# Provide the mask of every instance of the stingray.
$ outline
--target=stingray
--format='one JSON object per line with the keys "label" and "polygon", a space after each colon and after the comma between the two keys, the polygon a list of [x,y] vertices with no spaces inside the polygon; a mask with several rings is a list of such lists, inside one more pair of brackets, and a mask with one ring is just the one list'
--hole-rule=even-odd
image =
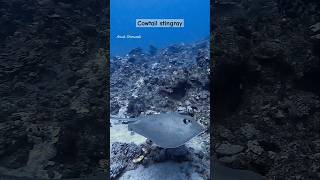
{"label": "stingray", "polygon": [[213,165],[213,179],[220,180],[266,180],[266,178],[261,175],[254,172],[248,170],[244,170],[234,169],[221,165],[220,163],[214,162]]}
{"label": "stingray", "polygon": [[[129,130],[137,133],[145,137],[153,142],[157,145],[164,148],[175,148],[180,146],[199,134],[204,131],[204,128],[195,120],[190,116],[181,114],[174,112],[169,112],[171,113],[166,113],[151,115],[144,116],[135,118],[121,119],[121,121],[127,122]],[[119,120],[121,118],[115,118]]]}

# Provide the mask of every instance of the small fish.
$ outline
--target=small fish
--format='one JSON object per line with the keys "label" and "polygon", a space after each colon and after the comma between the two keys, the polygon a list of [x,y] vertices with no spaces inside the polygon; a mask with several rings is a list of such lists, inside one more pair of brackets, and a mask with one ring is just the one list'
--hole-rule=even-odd
{"label": "small fish", "polygon": [[140,117],[134,118],[130,118],[126,120],[122,119],[121,121],[128,123],[128,128],[133,131],[143,136],[152,141],[157,145],[164,148],[175,148],[180,146],[199,134],[204,131],[204,128],[196,121],[191,117],[174,112],[169,112],[171,113],[166,113],[151,115]]}

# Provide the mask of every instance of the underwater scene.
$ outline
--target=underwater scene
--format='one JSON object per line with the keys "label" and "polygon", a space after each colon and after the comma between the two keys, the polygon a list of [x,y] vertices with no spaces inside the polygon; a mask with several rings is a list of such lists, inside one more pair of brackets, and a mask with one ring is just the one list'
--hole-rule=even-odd
{"label": "underwater scene", "polygon": [[211,14],[209,26],[209,0],[114,0],[110,2],[102,0],[0,0],[0,180],[34,180],[57,179],[86,180],[129,179],[222,180],[320,180],[320,174],[320,29],[320,0],[211,0]]}
{"label": "underwater scene", "polygon": [[[106,107],[107,95],[106,79],[108,71],[106,63],[105,47],[106,47],[107,26],[100,22],[106,22],[105,15],[109,8],[103,1],[89,0],[66,1],[62,0],[34,0],[30,1],[20,0],[0,0],[0,7],[0,157],[0,180],[33,180],[56,179],[68,179],[73,178],[89,180],[98,179],[108,179],[106,174],[108,154],[106,134],[107,130],[106,115],[108,111]],[[91,176],[100,176],[95,179]]]}
{"label": "underwater scene", "polygon": [[210,87],[209,83],[210,73],[210,49],[209,28],[210,8],[209,1],[161,1],[124,1],[112,0],[110,8],[111,13],[110,30],[110,52],[111,56],[110,63],[110,178],[122,180],[202,180],[210,179]]}
{"label": "underwater scene", "polygon": [[[212,85],[213,108],[214,116],[213,127],[211,131],[211,150],[214,163],[213,168],[213,179],[229,179],[246,180],[251,179],[286,180],[320,180],[320,97],[319,77],[320,73],[319,55],[320,39],[320,1],[312,0],[215,0],[212,5],[212,37],[214,41],[211,58],[214,62]],[[231,169],[220,167],[222,165]]]}
{"label": "underwater scene", "polygon": [[[139,49],[132,50],[128,56],[111,59],[110,102],[111,125],[110,130],[110,172],[111,178],[127,179],[129,177],[135,179],[208,179],[210,167],[210,141],[209,128],[210,124],[209,61],[209,41],[207,40],[187,45],[180,44],[157,50],[156,54],[152,55],[144,53]],[[127,122],[132,119],[137,121]]]}

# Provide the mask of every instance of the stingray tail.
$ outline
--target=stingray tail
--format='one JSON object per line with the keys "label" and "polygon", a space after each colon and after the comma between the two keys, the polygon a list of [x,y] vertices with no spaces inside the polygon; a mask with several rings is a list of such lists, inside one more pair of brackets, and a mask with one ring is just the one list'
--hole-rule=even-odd
{"label": "stingray tail", "polygon": [[112,117],[111,115],[110,120],[111,121],[116,122],[118,124],[127,124],[135,122],[137,120],[134,118],[124,118]]}

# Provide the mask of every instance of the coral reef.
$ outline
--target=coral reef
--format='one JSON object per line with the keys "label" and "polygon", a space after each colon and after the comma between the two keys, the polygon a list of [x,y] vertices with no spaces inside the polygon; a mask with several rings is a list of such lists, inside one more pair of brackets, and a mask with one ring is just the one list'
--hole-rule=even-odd
{"label": "coral reef", "polygon": [[[210,171],[209,133],[210,119],[210,111],[209,102],[210,98],[209,89],[209,77],[210,73],[209,64],[209,40],[203,40],[198,42],[190,44],[181,44],[173,45],[163,49],[154,50],[149,54],[144,52],[139,48],[133,49],[127,56],[121,57],[115,57],[111,59],[110,98],[110,112],[112,116],[123,117],[137,117],[143,115],[170,112],[174,111],[191,115],[206,128],[205,132],[194,138],[181,147],[172,149],[164,149],[151,144],[144,138],[138,135],[131,135],[127,129],[127,125],[117,124],[111,120],[111,132],[118,132],[115,134],[111,134],[111,151],[110,155],[111,173],[111,177],[115,179],[125,179],[130,177],[133,179],[156,179],[160,178],[209,179]],[[169,178],[167,172],[174,172]]]}
{"label": "coral reef", "polygon": [[213,34],[214,38],[213,57],[215,64],[213,71],[213,100],[215,117],[212,132],[212,150],[215,159],[233,168],[248,169],[255,171],[265,176],[269,179],[320,179],[319,152],[320,127],[319,114],[319,54],[319,41],[317,37],[320,18],[319,10],[320,6],[317,1],[310,1],[298,0],[294,1],[284,0],[277,1],[273,0],[238,1],[234,0],[228,1],[220,0],[213,4],[214,17]]}
{"label": "coral reef", "polygon": [[99,13],[105,11],[101,3],[93,0],[87,1],[60,1],[42,0],[30,1],[14,0],[14,1],[0,1],[0,23],[2,27],[0,31],[0,103],[0,175],[9,175],[27,178],[74,178],[102,172],[106,168],[101,166],[101,162],[107,157],[106,144],[100,142],[106,142],[106,124],[105,120],[106,108],[106,63],[105,55],[96,51],[103,45],[100,41],[106,34],[106,30],[99,27],[104,15]]}

